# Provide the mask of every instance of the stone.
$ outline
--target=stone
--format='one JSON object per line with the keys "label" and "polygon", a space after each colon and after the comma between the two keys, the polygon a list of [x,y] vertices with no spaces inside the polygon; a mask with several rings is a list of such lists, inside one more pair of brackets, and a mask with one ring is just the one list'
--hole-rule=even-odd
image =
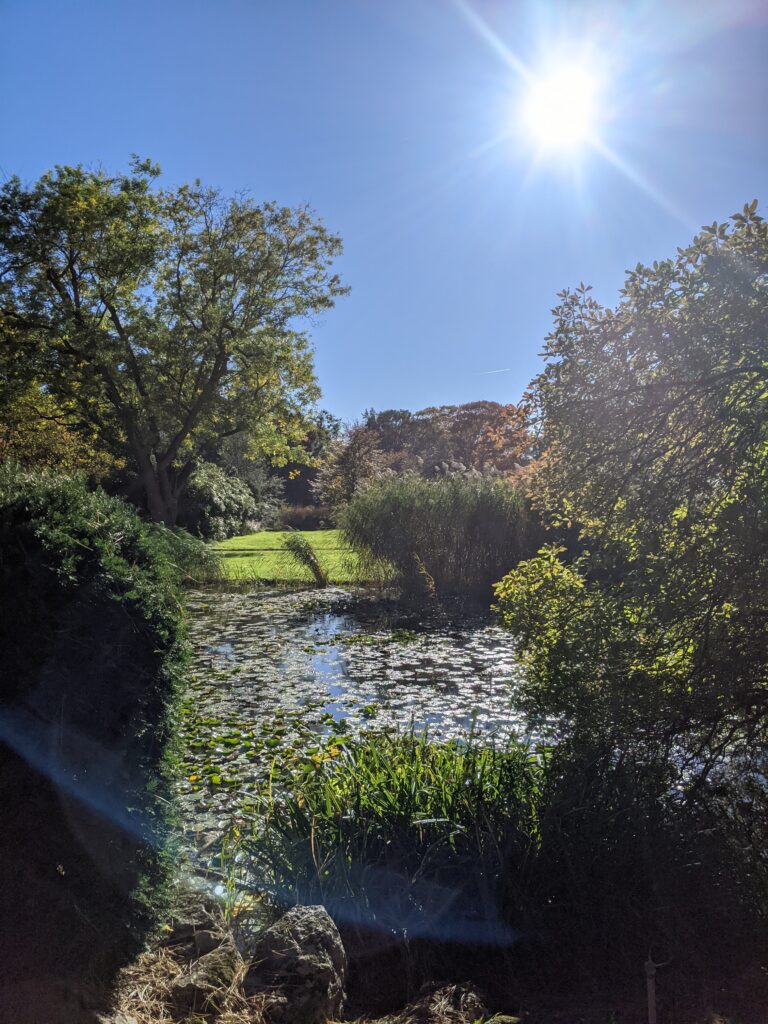
{"label": "stone", "polygon": [[193,939],[197,955],[202,956],[212,951],[222,944],[224,940],[224,934],[218,931],[206,930],[194,931]]}
{"label": "stone", "polygon": [[171,996],[175,1009],[182,1014],[188,1014],[192,1012],[209,1012],[220,1007],[229,991],[239,983],[245,967],[244,962],[231,936],[222,937],[221,944],[198,959],[173,983]]}
{"label": "stone", "polygon": [[197,932],[211,932],[220,930],[222,923],[221,912],[215,900],[202,891],[189,887],[180,888],[173,901],[172,914],[166,931],[165,944],[172,945],[193,940]]}
{"label": "stone", "polygon": [[274,1024],[322,1024],[339,1016],[344,1002],[347,970],[347,959],[338,930],[323,906],[298,906],[292,908],[261,935],[254,949],[253,962],[246,976],[244,987],[246,994],[269,993],[267,1015]]}

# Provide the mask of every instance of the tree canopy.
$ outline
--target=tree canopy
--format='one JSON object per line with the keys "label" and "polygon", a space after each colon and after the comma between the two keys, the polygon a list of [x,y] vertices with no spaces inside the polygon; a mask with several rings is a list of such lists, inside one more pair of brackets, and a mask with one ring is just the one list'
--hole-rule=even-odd
{"label": "tree canopy", "polygon": [[159,167],[134,159],[128,174],[112,175],[79,167],[57,167],[28,188],[14,177],[0,189],[0,401],[28,390],[32,381],[68,413],[67,428],[96,438],[104,451],[125,462],[133,477],[130,492],[144,501],[153,519],[174,523],[180,496],[198,460],[214,457],[227,438],[246,435],[250,452],[284,463],[299,453],[306,431],[303,412],[318,396],[307,326],[345,290],[331,266],[342,245],[306,207],[292,209],[239,196],[229,198],[197,182],[170,189],[158,186]]}
{"label": "tree canopy", "polygon": [[547,366],[534,383],[530,395],[545,454],[534,482],[537,501],[555,521],[573,520],[580,524],[583,552],[573,565],[552,549],[508,575],[497,590],[505,620],[520,634],[529,664],[527,690],[534,707],[585,734],[601,734],[622,748],[652,739],[668,751],[686,749],[696,768],[764,756],[768,679],[768,329],[768,228],[751,202],[727,224],[712,224],[674,258],[629,272],[620,303],[612,310],[599,306],[584,287],[562,294],[547,348]]}

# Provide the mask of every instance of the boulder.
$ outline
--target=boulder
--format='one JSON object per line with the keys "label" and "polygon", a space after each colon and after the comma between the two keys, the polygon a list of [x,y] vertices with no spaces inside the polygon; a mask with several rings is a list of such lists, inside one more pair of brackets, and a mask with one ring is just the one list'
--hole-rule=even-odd
{"label": "boulder", "polygon": [[165,941],[169,946],[193,940],[197,932],[210,932],[220,930],[222,925],[222,914],[215,900],[206,893],[191,887],[182,887],[176,894],[173,901],[171,917],[167,930]]}
{"label": "boulder", "polygon": [[298,906],[291,909],[261,935],[254,949],[253,962],[245,978],[245,993],[249,996],[258,992],[270,994],[266,1014],[274,1024],[322,1024],[339,1016],[344,1001],[347,966],[347,959],[338,930],[325,909],[320,906]]}

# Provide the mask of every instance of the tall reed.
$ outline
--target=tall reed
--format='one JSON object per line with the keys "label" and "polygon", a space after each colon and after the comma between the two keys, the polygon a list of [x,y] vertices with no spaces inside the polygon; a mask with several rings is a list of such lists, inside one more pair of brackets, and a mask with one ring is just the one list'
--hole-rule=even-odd
{"label": "tall reed", "polygon": [[410,593],[461,594],[490,600],[493,582],[524,558],[532,556],[543,542],[543,531],[522,490],[511,483],[492,479],[451,476],[435,480],[406,476],[379,480],[355,495],[339,519],[347,541],[365,564],[393,566],[404,589]]}

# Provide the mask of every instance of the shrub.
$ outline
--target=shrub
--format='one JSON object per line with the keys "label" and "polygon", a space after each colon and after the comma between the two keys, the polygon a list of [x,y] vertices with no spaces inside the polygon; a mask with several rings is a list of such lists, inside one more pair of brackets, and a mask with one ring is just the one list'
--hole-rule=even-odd
{"label": "shrub", "polygon": [[213,463],[203,462],[194,471],[181,501],[178,520],[180,524],[193,533],[208,540],[223,540],[229,537],[248,532],[248,528],[258,517],[258,508],[251,491],[243,481]]}
{"label": "shrub", "polygon": [[435,590],[436,594],[466,594],[483,598],[491,596],[491,586],[501,573],[535,551],[543,539],[542,530],[521,489],[503,481],[452,475],[438,480],[426,480],[411,475],[377,481],[355,495],[342,516],[341,525],[348,542],[363,560],[373,564],[393,564],[404,590],[415,593]]}
{"label": "shrub", "polygon": [[0,940],[4,979],[52,962],[61,978],[91,973],[107,979],[111,967],[139,943],[161,905],[167,866],[166,827],[170,797],[169,747],[173,733],[174,690],[184,655],[178,589],[181,571],[170,558],[169,532],[145,525],[126,504],[99,491],[89,491],[81,479],[29,473],[7,465],[0,467],[0,665],[0,801],[5,811],[0,837],[4,864],[14,864],[14,884],[3,887]]}
{"label": "shrub", "polygon": [[318,505],[297,506],[287,505],[281,509],[277,529],[316,530],[327,528],[331,521],[331,511],[328,506]]}
{"label": "shrub", "polygon": [[154,534],[156,542],[163,553],[169,567],[181,582],[192,584],[220,579],[222,575],[221,559],[213,547],[204,543],[181,528],[170,529],[160,524],[145,524],[145,530]]}

